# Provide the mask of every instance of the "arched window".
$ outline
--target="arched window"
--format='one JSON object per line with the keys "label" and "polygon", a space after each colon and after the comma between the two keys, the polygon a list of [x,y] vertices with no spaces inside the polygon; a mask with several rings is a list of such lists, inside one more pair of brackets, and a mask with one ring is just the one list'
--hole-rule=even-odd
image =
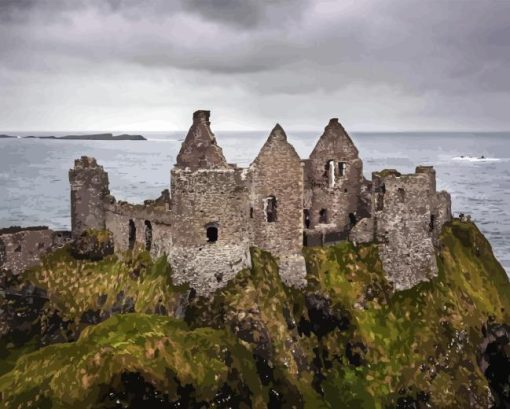
{"label": "arched window", "polygon": [[327,209],[321,209],[319,213],[319,223],[326,224],[328,223],[328,213]]}
{"label": "arched window", "polygon": [[133,250],[136,239],[136,227],[134,222],[131,218],[129,221],[128,244],[128,248]]}
{"label": "arched window", "polygon": [[148,251],[150,251],[152,246],[152,225],[150,221],[146,220],[145,223],[145,249]]}
{"label": "arched window", "polygon": [[270,196],[264,200],[264,209],[267,223],[268,222],[276,222],[277,220],[277,200],[275,196]]}
{"label": "arched window", "polygon": [[209,243],[213,243],[217,241],[218,239],[218,229],[216,225],[210,225],[206,226],[206,232],[207,240]]}

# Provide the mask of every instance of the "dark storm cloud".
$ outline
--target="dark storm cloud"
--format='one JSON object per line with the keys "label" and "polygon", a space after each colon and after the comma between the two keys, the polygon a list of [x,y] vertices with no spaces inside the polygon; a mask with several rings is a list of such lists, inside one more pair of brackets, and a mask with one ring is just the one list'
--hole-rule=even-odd
{"label": "dark storm cloud", "polygon": [[[260,120],[273,111],[284,110],[279,104],[291,97],[305,104],[313,103],[331,112],[337,103],[344,109],[350,98],[357,101],[364,95],[385,106],[385,114],[403,115],[413,121],[422,113],[429,118],[444,118],[451,114],[457,122],[463,118],[483,118],[489,108],[503,116],[500,104],[509,100],[510,82],[508,78],[510,25],[510,1],[391,1],[225,0],[150,0],[142,2],[135,0],[0,0],[0,86],[17,89],[19,94],[31,94],[22,84],[26,76],[46,77],[61,84],[58,78],[75,76],[78,83],[85,73],[98,83],[107,81],[108,66],[125,76],[143,74],[145,82],[162,75],[173,92],[192,102],[197,96],[191,86],[197,81],[196,87],[208,88],[222,99],[220,90],[235,87],[246,99],[246,108],[254,112],[251,100],[261,102],[255,105]],[[494,118],[494,123],[510,123],[509,119]],[[361,107],[355,114],[358,119],[365,115]],[[229,105],[228,96],[220,103]]]}

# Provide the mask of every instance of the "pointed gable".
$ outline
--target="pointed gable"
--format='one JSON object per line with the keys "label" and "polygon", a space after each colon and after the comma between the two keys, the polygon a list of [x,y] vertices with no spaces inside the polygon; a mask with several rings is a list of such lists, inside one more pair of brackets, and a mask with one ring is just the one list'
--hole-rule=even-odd
{"label": "pointed gable", "polygon": [[345,130],[343,126],[339,123],[338,118],[331,118],[329,123],[325,128],[324,132],[320,137],[310,156],[311,160],[327,157],[346,160],[358,158],[358,151],[350,137]]}
{"label": "pointed gable", "polygon": [[214,169],[227,168],[228,166],[221,148],[217,144],[215,137],[210,128],[210,124],[209,119],[210,115],[210,111],[200,110],[193,113],[193,123],[182,145],[179,153],[177,157],[176,166],[182,168],[188,168],[194,171],[200,169]]}
{"label": "pointed gable", "polygon": [[[267,161],[277,160],[285,157],[289,160],[301,163],[299,156],[292,145],[287,141],[287,137],[282,127],[278,124],[276,124],[262,148],[254,161],[252,165],[258,164],[259,166],[263,164]],[[273,163],[271,166],[279,166]]]}

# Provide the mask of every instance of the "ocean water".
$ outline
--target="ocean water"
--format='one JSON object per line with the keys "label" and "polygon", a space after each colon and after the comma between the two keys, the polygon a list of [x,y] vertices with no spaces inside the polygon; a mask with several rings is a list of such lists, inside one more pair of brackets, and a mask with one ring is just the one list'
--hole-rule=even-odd
{"label": "ocean water", "polygon": [[[103,141],[16,139],[0,139],[0,228],[15,225],[47,225],[56,229],[70,229],[68,171],[75,159],[83,155],[94,156],[109,174],[111,192],[119,199],[139,203],[146,199],[158,197],[162,190],[169,187],[170,171],[186,132],[141,132],[149,141]],[[454,213],[462,212],[470,215],[490,241],[499,260],[510,274],[510,133],[355,133],[351,135],[363,159],[365,176],[370,179],[372,171],[393,167],[404,173],[413,172],[416,165],[432,165],[436,168],[438,189],[446,189],[451,193]],[[246,167],[255,157],[268,135],[267,131],[247,132],[217,132],[216,136],[229,162]],[[321,132],[288,132],[288,138],[302,158],[307,158]],[[35,133],[30,135],[62,135],[63,133]]]}

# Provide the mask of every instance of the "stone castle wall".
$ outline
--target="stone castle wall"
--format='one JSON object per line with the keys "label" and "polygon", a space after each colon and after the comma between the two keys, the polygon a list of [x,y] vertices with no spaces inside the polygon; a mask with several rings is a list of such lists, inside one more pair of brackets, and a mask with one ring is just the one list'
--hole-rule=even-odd
{"label": "stone castle wall", "polygon": [[328,224],[334,226],[338,231],[345,232],[349,230],[356,217],[360,201],[361,186],[363,179],[362,161],[358,156],[358,151],[352,141],[335,117],[329,123],[310,156],[306,169],[307,186],[312,191],[307,195],[311,197],[311,203],[309,209],[310,225],[311,229],[322,224]]}
{"label": "stone castle wall", "polygon": [[75,238],[88,228],[101,229],[105,229],[105,223],[104,202],[109,193],[108,187],[109,183],[108,178],[108,174],[104,171],[102,166],[99,166],[94,158],[84,156],[75,161],[74,168],[69,171],[69,177],[71,188],[71,217],[72,233]]}
{"label": "stone castle wall", "polygon": [[223,286],[242,269],[251,266],[249,247],[256,246],[271,252],[279,259],[280,275],[287,284],[298,287],[305,284],[306,271],[302,250],[303,245],[324,245],[347,239],[359,243],[378,242],[384,270],[396,289],[408,288],[437,274],[435,250],[443,224],[451,219],[451,201],[448,192],[436,192],[435,170],[429,166],[419,166],[414,174],[404,175],[392,170],[373,173],[372,181],[364,180],[362,163],[355,145],[337,119],[333,118],[326,127],[309,158],[301,161],[279,124],[275,127],[253,163],[246,170],[227,163],[210,127],[210,111],[197,111],[171,174],[171,192],[163,192],[161,198],[138,205],[116,201],[108,192],[108,176],[93,158],[81,157],[70,172],[73,236],[78,236],[87,228],[106,228],[113,233],[115,251],[122,252],[135,247],[147,248],[153,256],[167,255],[177,284],[188,283],[201,294],[208,294]]}
{"label": "stone castle wall", "polygon": [[148,249],[153,257],[158,257],[164,254],[169,254],[172,243],[172,227],[171,229],[172,217],[170,211],[165,206],[135,205],[124,202],[115,202],[111,203],[105,203],[105,227],[113,233],[114,247],[117,251],[123,252],[135,247]]}
{"label": "stone castle wall", "polygon": [[27,269],[36,265],[40,262],[42,256],[48,252],[62,246],[69,240],[70,236],[69,232],[56,232],[45,227],[37,227],[27,228],[13,227],[5,229],[0,229],[0,268],[9,271],[13,274],[20,274]]}
{"label": "stone castle wall", "polygon": [[429,280],[437,275],[436,255],[434,241],[444,222],[448,221],[451,214],[449,201],[444,193],[436,194],[435,173],[432,167],[418,167],[415,174],[403,175],[393,170],[373,173],[373,217],[375,239],[379,246],[379,251],[384,269],[389,279],[397,290],[410,288],[420,282]]}
{"label": "stone castle wall", "polygon": [[177,283],[189,282],[198,292],[207,293],[225,285],[234,275],[242,269],[250,266],[249,250],[252,234],[249,219],[248,192],[241,169],[230,167],[223,169],[202,169],[194,171],[176,167],[172,172],[171,181],[172,215],[173,213],[172,232],[173,241],[169,253],[174,276]]}
{"label": "stone castle wall", "polygon": [[[253,244],[274,254],[281,258],[280,273],[285,282],[297,285],[303,285],[306,273],[302,256],[303,218],[303,187],[304,183],[303,166],[299,157],[292,146],[287,142],[287,138],[282,128],[278,124],[273,130],[254,162],[249,167],[249,180],[250,188],[249,201],[251,209],[251,223],[253,227]],[[271,211],[276,213],[270,215],[268,207],[272,207]]]}

